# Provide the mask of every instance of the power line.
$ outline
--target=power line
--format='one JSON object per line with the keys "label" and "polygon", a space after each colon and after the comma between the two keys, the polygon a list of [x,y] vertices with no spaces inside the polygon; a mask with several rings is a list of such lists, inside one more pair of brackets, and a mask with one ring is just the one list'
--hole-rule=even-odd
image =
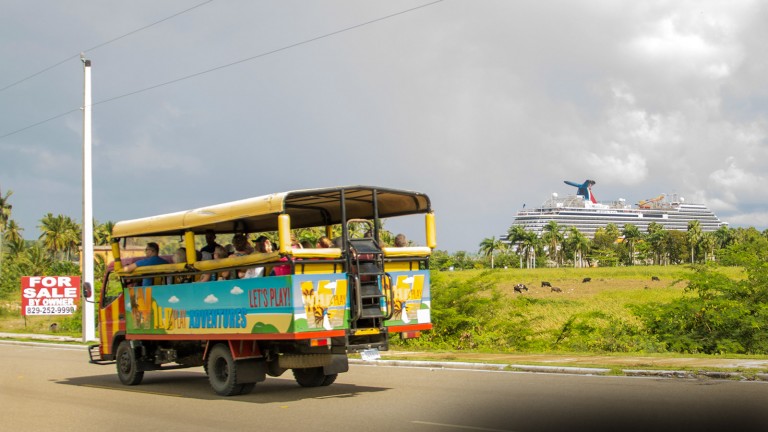
{"label": "power line", "polygon": [[[207,0],[203,2],[187,9],[181,11],[157,21],[124,34],[94,46],[83,51],[84,52],[92,51],[119,40],[171,19],[185,13],[202,6],[213,1],[214,0]],[[1,92],[23,82],[35,77],[68,61],[80,57],[80,52],[39,71],[6,86],[0,89]]]}
{"label": "power line", "polygon": [[48,122],[65,116],[72,113],[80,110],[80,108],[76,108],[49,118],[13,131],[4,135],[0,136],[0,139],[10,136],[15,134],[32,128]]}
{"label": "power line", "polygon": [[203,75],[270,55],[293,48],[307,44],[352,30],[371,24],[388,19],[426,7],[444,1],[442,0],[435,1],[398,12],[339,30],[289,45],[239,60],[185,76],[151,86],[121,95],[102,100],[94,103],[94,106],[100,104],[109,102],[126,97],[135,95],[147,91]]}
{"label": "power line", "polygon": [[[226,64],[161,83],[92,103],[92,106],[103,104],[165,86],[213,72],[260,58],[330,37],[365,26],[382,21],[417,10],[442,2],[444,0],[438,0],[424,4],[358,24],[302,41],[288,45]],[[0,136],[1,139],[64,116],[79,110],[78,108],[66,112],[50,118]]]}

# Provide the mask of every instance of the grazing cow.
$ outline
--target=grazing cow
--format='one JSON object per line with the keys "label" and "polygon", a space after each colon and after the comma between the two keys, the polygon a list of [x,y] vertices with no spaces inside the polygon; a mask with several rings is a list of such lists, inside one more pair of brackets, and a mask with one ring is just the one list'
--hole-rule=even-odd
{"label": "grazing cow", "polygon": [[651,280],[654,281],[660,281],[659,277],[655,276],[652,276]]}
{"label": "grazing cow", "polygon": [[562,291],[562,289],[558,287],[551,287],[551,292],[556,292],[561,293]]}
{"label": "grazing cow", "polygon": [[523,290],[528,291],[528,289],[526,285],[522,284],[516,284],[513,289],[514,289],[514,292],[522,293]]}
{"label": "grazing cow", "polygon": [[591,277],[587,277],[582,280],[582,283],[586,283],[591,282]]}
{"label": "grazing cow", "polygon": [[551,287],[551,286],[550,282],[544,281],[541,282],[541,287]]}

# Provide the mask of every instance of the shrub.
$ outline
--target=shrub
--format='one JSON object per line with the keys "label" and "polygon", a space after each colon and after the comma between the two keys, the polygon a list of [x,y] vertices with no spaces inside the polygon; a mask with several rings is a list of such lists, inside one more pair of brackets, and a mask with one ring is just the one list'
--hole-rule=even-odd
{"label": "shrub", "polygon": [[762,263],[747,267],[748,278],[740,280],[733,279],[708,267],[698,267],[690,278],[686,290],[697,294],[678,299],[666,304],[655,303],[634,306],[633,310],[649,331],[653,334],[672,351],[694,353],[721,354],[768,354],[768,265]]}

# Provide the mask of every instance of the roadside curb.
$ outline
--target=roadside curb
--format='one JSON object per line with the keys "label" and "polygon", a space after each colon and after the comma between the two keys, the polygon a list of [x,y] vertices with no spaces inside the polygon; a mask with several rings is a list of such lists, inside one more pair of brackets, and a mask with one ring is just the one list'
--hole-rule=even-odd
{"label": "roadside curb", "polygon": [[545,373],[577,374],[584,375],[607,375],[611,370],[606,368],[594,368],[576,367],[554,366],[517,365],[509,365],[509,367],[516,371],[528,372]]}
{"label": "roadside curb", "polygon": [[4,333],[0,332],[0,340],[28,339],[46,341],[70,342],[83,343],[81,339],[68,336],[61,336],[41,334],[32,334],[10,333]]}
{"label": "roadside curb", "polygon": [[357,359],[349,359],[350,364],[358,364],[372,366],[394,366],[417,367],[435,369],[460,369],[519,372],[548,373],[573,374],[584,375],[605,375],[609,373],[611,369],[603,368],[592,368],[576,367],[554,366],[521,365],[511,364],[501,364],[458,362],[442,362],[420,361],[394,360],[380,360],[368,361]]}
{"label": "roadside curb", "polygon": [[[468,362],[443,362],[399,360],[373,360],[349,359],[350,364],[371,366],[408,367],[436,369],[452,369],[475,370],[521,372],[538,373],[586,375],[609,375],[612,370],[608,368],[592,368],[578,367],[507,364],[474,363]],[[722,380],[741,380],[768,381],[768,373],[758,373],[751,377],[739,372],[708,371],[664,370],[620,369],[621,375],[637,377],[673,378],[684,379],[699,379],[706,378]]]}
{"label": "roadside curb", "polygon": [[45,347],[53,348],[72,349],[81,349],[86,350],[88,345],[80,344],[58,343],[45,342],[27,341],[22,341],[10,339],[4,339],[0,338],[0,344],[11,345],[27,345]]}

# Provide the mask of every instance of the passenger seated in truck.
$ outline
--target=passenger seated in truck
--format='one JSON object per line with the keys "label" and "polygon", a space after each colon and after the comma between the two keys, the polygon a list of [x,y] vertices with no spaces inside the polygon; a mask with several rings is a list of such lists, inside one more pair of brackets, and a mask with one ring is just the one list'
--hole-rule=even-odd
{"label": "passenger seated in truck", "polygon": [[[137,261],[128,265],[124,268],[124,272],[131,272],[138,267],[156,265],[165,264],[169,264],[169,262],[159,256],[159,247],[157,243],[153,242],[148,242],[145,249],[146,258]],[[153,278],[149,277],[142,280],[142,286],[149,286],[154,285]]]}
{"label": "passenger seated in truck", "polygon": [[[270,273],[270,276],[278,276],[287,275],[291,274],[291,267],[288,263],[283,265],[275,266]],[[291,238],[292,248],[295,249],[302,249],[301,245],[292,234]],[[279,261],[287,262],[289,258],[283,257]]]}
{"label": "passenger seated in truck", "polygon": [[[171,276],[167,277],[167,284],[189,283],[195,279],[190,275],[185,275],[183,276]],[[175,252],[173,256],[173,263],[186,263],[186,247],[179,247]]]}
{"label": "passenger seated in truck", "polygon": [[[215,247],[212,257],[212,259],[218,260],[219,259],[227,258],[229,255],[224,247],[220,245]],[[219,279],[218,273],[206,273],[201,275],[199,281],[202,282],[215,281]]]}
{"label": "passenger seated in truck", "polygon": [[[248,240],[245,234],[236,234],[233,238],[232,243],[234,247],[235,251],[231,256],[235,257],[248,255],[254,252],[255,250]],[[242,279],[258,277],[263,275],[263,267],[256,268],[252,267],[245,269],[238,269],[236,273],[237,274],[237,278]],[[225,273],[229,274],[229,272],[221,272]]]}

